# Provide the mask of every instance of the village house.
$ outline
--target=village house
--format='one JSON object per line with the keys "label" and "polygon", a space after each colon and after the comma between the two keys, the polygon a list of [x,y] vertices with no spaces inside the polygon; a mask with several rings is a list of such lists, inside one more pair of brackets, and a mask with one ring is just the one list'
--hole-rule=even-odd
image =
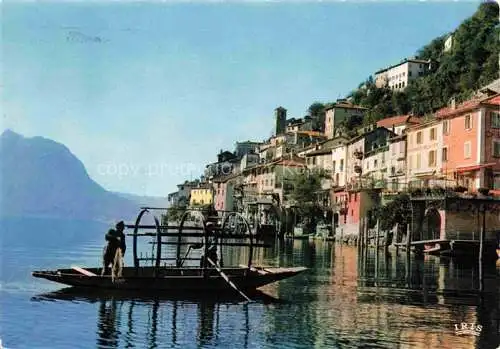
{"label": "village house", "polygon": [[401,115],[383,119],[377,122],[377,127],[384,127],[395,133],[394,137],[389,137],[388,142],[389,150],[387,154],[387,190],[393,192],[401,192],[407,188],[406,169],[406,143],[407,137],[405,130],[409,127],[420,124],[420,119],[409,115]]}
{"label": "village house", "polygon": [[235,171],[239,170],[240,164],[239,162],[240,160],[235,154],[229,151],[221,151],[217,156],[217,162],[206,165],[204,176],[210,180],[218,176],[225,176],[231,174]]}
{"label": "village house", "polygon": [[384,167],[382,164],[382,158],[385,158],[388,147],[388,139],[396,134],[382,126],[371,130],[364,134],[351,139],[347,144],[347,156],[346,185],[345,193],[341,192],[338,193],[339,211],[340,214],[338,218],[339,226],[336,230],[336,235],[351,236],[357,237],[367,223],[371,228],[374,223],[370,218],[373,207],[378,205],[380,201],[379,191],[385,187],[384,176]]}
{"label": "village house", "polygon": [[443,171],[448,180],[453,181],[458,185],[463,186],[470,192],[476,192],[480,187],[500,191],[500,94],[481,99],[472,99],[455,107],[454,103],[449,107],[441,109],[435,114],[442,124],[443,142],[442,147]]}
{"label": "village house", "polygon": [[177,191],[169,194],[167,198],[169,205],[174,206],[188,206],[190,198],[191,189],[199,185],[199,180],[191,181],[186,181],[183,183],[177,185]]}
{"label": "village house", "polygon": [[197,187],[191,188],[190,193],[190,198],[189,205],[192,207],[208,205],[212,204],[214,199],[212,186],[208,183],[200,183]]}
{"label": "village house", "polygon": [[430,61],[418,59],[405,59],[401,62],[375,72],[375,85],[379,88],[386,86],[393,90],[404,90],[408,85],[409,81],[422,76],[427,72],[430,66]]}
{"label": "village house", "polygon": [[345,121],[352,117],[358,117],[362,119],[364,114],[367,110],[367,108],[355,105],[344,100],[340,100],[325,109],[325,135],[327,139],[331,139],[337,137],[336,130],[340,124]]}
{"label": "village house", "polygon": [[235,190],[236,180],[239,175],[237,174],[228,175],[216,178],[213,182],[214,198],[214,206],[217,211],[233,211],[235,208]]}
{"label": "village house", "polygon": [[440,186],[444,187],[449,185],[445,180],[442,174],[446,169],[446,159],[448,155],[447,150],[443,148],[443,123],[438,119],[432,119],[430,121],[417,125],[411,127],[406,130],[407,140],[407,157],[406,161],[408,186],[411,188],[415,188],[419,187],[428,188],[436,186]]}

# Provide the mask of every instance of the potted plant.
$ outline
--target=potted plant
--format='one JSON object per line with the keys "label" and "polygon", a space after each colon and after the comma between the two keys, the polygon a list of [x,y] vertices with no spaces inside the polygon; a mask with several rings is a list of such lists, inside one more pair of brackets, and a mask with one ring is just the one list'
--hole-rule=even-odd
{"label": "potted plant", "polygon": [[438,186],[434,186],[431,191],[434,196],[441,196],[445,195],[446,190],[442,187]]}
{"label": "potted plant", "polygon": [[480,187],[479,189],[478,187],[478,192],[483,195],[486,196],[490,195],[489,194],[490,189],[485,187]]}
{"label": "potted plant", "polygon": [[417,197],[422,196],[422,189],[418,188],[412,188],[410,191],[410,195],[413,197]]}
{"label": "potted plant", "polygon": [[463,193],[467,191],[467,188],[463,186],[457,185],[456,187],[455,185],[454,191],[458,193]]}
{"label": "potted plant", "polygon": [[361,160],[363,157],[363,153],[359,150],[355,150],[353,153],[354,157]]}

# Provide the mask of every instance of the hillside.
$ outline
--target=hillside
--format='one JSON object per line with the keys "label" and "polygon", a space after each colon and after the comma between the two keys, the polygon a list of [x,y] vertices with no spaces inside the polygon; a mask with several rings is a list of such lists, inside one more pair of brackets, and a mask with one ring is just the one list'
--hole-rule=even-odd
{"label": "hillside", "polygon": [[[498,22],[499,7],[497,3],[488,2],[481,4],[476,12],[469,18],[462,22],[456,30],[452,33],[447,33],[433,40],[427,45],[416,52],[416,57],[431,61],[431,70],[421,78],[413,80],[403,92],[394,92],[388,88],[377,88],[374,83],[373,78],[369,78],[350,94],[353,103],[358,104],[371,109],[364,123],[369,123],[385,117],[410,113],[421,116],[428,114],[448,104],[453,97],[459,102],[469,98],[481,87],[490,83],[499,77],[500,29]],[[451,51],[444,52],[444,41],[451,34],[453,42]]]}
{"label": "hillside", "polygon": [[53,217],[110,221],[121,219],[132,219],[137,214],[138,204],[107,191],[89,177],[82,163],[64,145],[42,137],[26,138],[12,131],[5,131],[0,137],[0,155],[1,195],[0,216],[40,217]]}

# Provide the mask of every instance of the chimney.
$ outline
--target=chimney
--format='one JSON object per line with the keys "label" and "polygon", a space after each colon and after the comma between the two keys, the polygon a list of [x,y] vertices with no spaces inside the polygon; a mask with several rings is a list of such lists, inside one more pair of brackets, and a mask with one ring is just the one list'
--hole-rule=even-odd
{"label": "chimney", "polygon": [[453,97],[450,102],[450,105],[451,109],[455,110],[456,108],[456,101],[454,97]]}

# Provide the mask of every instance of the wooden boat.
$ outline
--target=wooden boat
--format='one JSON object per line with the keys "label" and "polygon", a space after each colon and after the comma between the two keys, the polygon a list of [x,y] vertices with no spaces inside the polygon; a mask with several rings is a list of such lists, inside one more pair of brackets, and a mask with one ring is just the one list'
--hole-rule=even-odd
{"label": "wooden boat", "polygon": [[[190,292],[221,292],[230,290],[237,291],[246,298],[243,292],[253,291],[262,286],[294,276],[308,269],[303,267],[296,267],[288,268],[255,266],[251,263],[254,248],[269,246],[255,241],[255,236],[245,218],[238,213],[234,212],[226,216],[221,226],[211,226],[200,211],[191,210],[185,213],[180,222],[180,226],[161,226],[157,217],[153,216],[155,225],[141,225],[140,220],[153,208],[143,208],[137,218],[135,224],[127,224],[126,228],[134,228],[133,234],[127,234],[133,236],[133,254],[134,266],[122,268],[121,276],[113,278],[109,275],[100,276],[102,268],[90,267],[75,267],[64,269],[35,271],[31,274],[37,278],[41,278],[67,285],[92,289],[112,289],[141,291]],[[231,266],[225,267],[222,256],[215,262],[208,258],[189,258],[190,249],[203,249],[204,256],[209,256],[210,249],[216,248],[220,250],[222,246],[249,247],[248,261],[246,265]],[[138,237],[149,237],[155,240],[151,242],[156,249],[156,255],[144,258],[138,254]],[[247,227],[247,233],[233,233],[227,229],[228,219],[232,216],[242,219]],[[200,216],[201,226],[184,227],[184,223],[190,213]],[[177,250],[176,257],[162,257],[162,245],[175,245]],[[195,260],[200,266],[184,266],[185,260]],[[186,241],[186,238],[199,238],[202,242],[196,243]],[[181,253],[181,245],[188,245],[187,253]],[[155,229],[157,232],[139,232],[144,229]],[[151,266],[140,265],[144,262],[155,263]],[[175,262],[171,265],[167,265],[165,261]],[[178,230],[172,233],[172,229]]]}
{"label": "wooden boat", "polygon": [[[196,291],[228,291],[228,285],[226,281],[215,268],[206,269],[200,268],[175,268],[163,267],[159,268],[151,267],[141,267],[138,274],[134,267],[124,267],[122,277],[117,280],[113,281],[111,276],[100,276],[100,268],[86,268],[87,275],[76,269],[60,269],[52,271],[34,271],[33,276],[71,286],[107,289],[111,289],[176,292],[181,291],[191,292]],[[302,267],[288,268],[236,267],[232,268],[221,268],[222,272],[242,291],[251,291],[263,286],[299,274],[307,269]]]}

